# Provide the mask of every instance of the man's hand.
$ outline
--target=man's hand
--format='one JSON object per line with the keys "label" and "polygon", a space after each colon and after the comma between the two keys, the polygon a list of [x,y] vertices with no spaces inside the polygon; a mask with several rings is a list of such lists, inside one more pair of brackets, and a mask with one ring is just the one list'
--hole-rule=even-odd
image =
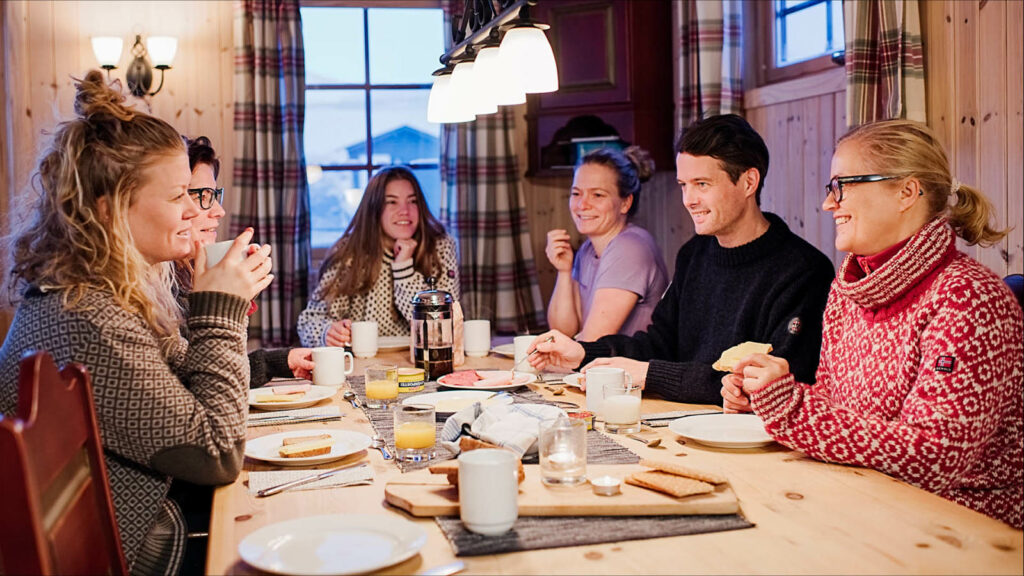
{"label": "man's hand", "polygon": [[586,355],[581,344],[557,330],[552,330],[536,337],[527,350],[528,355],[536,349],[537,353],[529,357],[528,362],[538,372],[543,371],[545,367],[550,366],[565,368],[572,370],[576,368]]}
{"label": "man's hand", "polygon": [[[583,368],[581,372],[585,374],[591,368],[600,366],[620,368],[629,374],[634,385],[639,385],[641,389],[645,386],[646,375],[649,367],[649,363],[635,360],[623,357],[613,357],[609,358],[597,358]],[[585,385],[581,385],[581,388],[585,389]]]}
{"label": "man's hand", "polygon": [[312,379],[312,371],[314,368],[314,363],[312,359],[312,350],[307,348],[294,348],[289,351],[287,358],[287,362],[289,367],[295,377],[310,380]]}

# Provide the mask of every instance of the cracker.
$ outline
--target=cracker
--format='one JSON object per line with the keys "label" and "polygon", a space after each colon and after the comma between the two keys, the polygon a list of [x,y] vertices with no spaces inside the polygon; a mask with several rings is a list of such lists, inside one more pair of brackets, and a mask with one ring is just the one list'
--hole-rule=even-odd
{"label": "cracker", "polygon": [[714,486],[705,482],[689,478],[682,477],[659,471],[636,472],[626,477],[626,483],[665,493],[677,498],[694,495],[710,493],[714,491]]}
{"label": "cracker", "polygon": [[713,484],[723,484],[729,481],[722,475],[692,468],[673,462],[663,461],[648,459],[641,459],[640,464],[653,469],[671,474],[690,478]]}
{"label": "cracker", "polygon": [[724,351],[721,356],[712,366],[714,370],[725,372],[732,372],[737,364],[742,360],[748,356],[755,353],[762,353],[766,354],[772,351],[772,344],[767,344],[748,341],[732,347]]}

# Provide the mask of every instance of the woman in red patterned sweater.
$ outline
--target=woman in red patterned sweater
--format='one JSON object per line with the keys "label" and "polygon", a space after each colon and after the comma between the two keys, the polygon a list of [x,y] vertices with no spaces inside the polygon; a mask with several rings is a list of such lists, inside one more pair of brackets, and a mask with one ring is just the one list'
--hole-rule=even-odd
{"label": "woman in red patterned sweater", "polygon": [[814,387],[794,380],[784,359],[759,353],[746,358],[723,382],[723,399],[727,410],[756,412],[777,441],[817,459],[874,468],[1020,528],[1024,514],[1024,412],[1024,321],[1017,301],[995,273],[955,248],[957,236],[971,244],[991,245],[1006,234],[990,228],[991,206],[979,192],[951,178],[946,155],[936,138],[922,125],[901,119],[864,125],[853,130],[838,142],[823,208],[834,214],[837,248],[848,253],[834,282],[825,312],[821,357]]}

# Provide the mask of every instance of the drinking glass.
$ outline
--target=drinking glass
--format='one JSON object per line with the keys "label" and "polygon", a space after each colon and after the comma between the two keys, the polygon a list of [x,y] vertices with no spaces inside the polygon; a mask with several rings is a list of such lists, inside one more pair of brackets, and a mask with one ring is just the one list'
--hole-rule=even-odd
{"label": "drinking glass", "polygon": [[610,433],[625,434],[638,432],[641,428],[640,422],[641,410],[641,387],[628,379],[619,383],[607,383],[604,388],[604,397],[601,403],[600,413],[605,423],[605,431]]}
{"label": "drinking glass", "polygon": [[551,486],[573,486],[586,482],[586,423],[581,420],[560,416],[556,419],[539,422],[539,454],[542,483]]}
{"label": "drinking glass", "polygon": [[388,404],[397,398],[399,388],[397,370],[397,365],[377,364],[365,369],[365,385],[366,407],[375,409],[386,408]]}
{"label": "drinking glass", "polygon": [[397,404],[394,409],[394,432],[396,452],[396,459],[403,461],[424,461],[432,458],[436,435],[435,416],[435,407],[425,404]]}

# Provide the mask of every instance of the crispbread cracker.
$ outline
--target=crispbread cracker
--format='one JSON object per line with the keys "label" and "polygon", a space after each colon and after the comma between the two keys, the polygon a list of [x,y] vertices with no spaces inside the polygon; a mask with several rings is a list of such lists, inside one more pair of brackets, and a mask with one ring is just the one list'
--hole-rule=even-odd
{"label": "crispbread cracker", "polygon": [[674,462],[661,461],[649,459],[641,459],[640,464],[653,469],[671,474],[690,478],[713,484],[723,484],[728,482],[727,478],[718,474],[687,467]]}
{"label": "crispbread cracker", "polygon": [[634,473],[626,477],[626,483],[665,493],[677,498],[714,492],[714,488],[712,484],[659,471],[648,471]]}
{"label": "crispbread cracker", "polygon": [[732,372],[737,364],[742,360],[748,356],[755,353],[761,353],[766,354],[772,351],[772,344],[767,344],[747,341],[732,347],[724,351],[721,356],[712,366],[716,371]]}

